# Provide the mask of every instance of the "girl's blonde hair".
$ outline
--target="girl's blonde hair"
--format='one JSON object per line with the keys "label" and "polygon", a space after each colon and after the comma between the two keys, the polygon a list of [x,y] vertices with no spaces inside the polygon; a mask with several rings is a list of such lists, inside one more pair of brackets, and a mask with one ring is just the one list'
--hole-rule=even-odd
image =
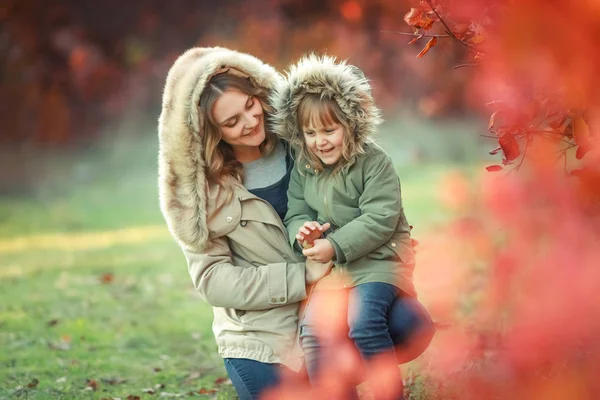
{"label": "girl's blonde hair", "polygon": [[274,110],[269,104],[267,100],[269,93],[267,89],[257,85],[249,78],[227,73],[222,73],[211,78],[200,96],[198,105],[201,130],[201,137],[203,144],[204,157],[206,164],[206,173],[208,181],[223,186],[226,177],[230,176],[242,183],[243,178],[243,166],[235,157],[232,147],[222,139],[221,132],[212,114],[212,110],[217,99],[228,90],[236,90],[258,99],[263,109],[263,119],[266,135],[265,139],[258,147],[263,156],[269,155],[275,147],[278,140],[277,135],[270,131],[268,121]]}
{"label": "girl's blonde hair", "polygon": [[299,157],[299,163],[303,164],[306,159],[315,169],[321,171],[324,169],[324,165],[320,159],[307,147],[304,138],[304,128],[310,127],[318,129],[329,126],[333,124],[340,124],[344,129],[343,143],[341,159],[339,160],[334,168],[333,172],[336,173],[353,163],[357,155],[365,152],[362,146],[357,145],[356,139],[352,128],[337,102],[333,99],[324,97],[316,93],[308,93],[301,101],[298,108],[297,120],[298,128],[302,138],[300,142]]}

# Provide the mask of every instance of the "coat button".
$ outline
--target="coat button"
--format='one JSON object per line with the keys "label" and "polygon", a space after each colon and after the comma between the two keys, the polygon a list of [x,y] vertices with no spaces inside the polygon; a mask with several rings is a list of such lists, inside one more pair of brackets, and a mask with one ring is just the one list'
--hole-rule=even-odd
{"label": "coat button", "polygon": [[271,299],[271,303],[277,303],[277,298],[273,297]]}
{"label": "coat button", "polygon": [[396,247],[397,246],[395,242],[392,242],[391,245],[392,247]]}
{"label": "coat button", "polygon": [[234,220],[233,219],[231,216],[228,216],[226,219],[227,222],[230,223]]}
{"label": "coat button", "polygon": [[240,222],[240,224],[243,228],[244,227],[247,225],[247,221],[245,220],[244,220]]}
{"label": "coat button", "polygon": [[284,297],[280,297],[279,301],[280,299],[280,302],[284,303],[282,302],[285,302],[285,298]]}
{"label": "coat button", "polygon": [[311,167],[310,164],[306,164],[305,168],[306,167],[308,169],[312,168]]}

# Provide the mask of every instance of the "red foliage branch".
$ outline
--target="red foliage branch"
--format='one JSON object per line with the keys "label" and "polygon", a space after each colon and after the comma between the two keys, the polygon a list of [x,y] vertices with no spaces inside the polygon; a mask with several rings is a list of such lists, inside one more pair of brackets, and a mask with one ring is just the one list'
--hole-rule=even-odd
{"label": "red foliage branch", "polygon": [[[404,21],[413,28],[413,32],[396,32],[400,34],[414,37],[408,44],[413,44],[424,38],[430,39],[417,57],[422,57],[441,40],[449,40],[467,47],[469,61],[454,67],[483,66],[484,70],[480,75],[487,85],[503,86],[502,90],[495,88],[496,95],[504,93],[504,98],[485,102],[490,113],[488,130],[498,142],[499,147],[491,151],[492,156],[500,152],[504,155],[501,165],[488,166],[488,171],[499,171],[512,164],[518,170],[527,157],[540,157],[539,151],[532,152],[533,144],[540,141],[549,142],[556,148],[553,159],[566,161],[570,150],[574,149],[576,159],[580,160],[595,147],[598,135],[593,128],[593,111],[598,104],[582,101],[587,99],[574,99],[565,87],[569,82],[549,84],[548,80],[536,82],[536,68],[542,69],[545,65],[533,62],[524,67],[525,71],[511,70],[510,56],[523,57],[523,54],[504,54],[512,50],[506,46],[522,45],[519,41],[512,43],[501,35],[507,35],[502,24],[514,17],[515,10],[509,10],[510,5],[503,8],[496,4],[494,8],[504,10],[493,20],[488,17],[483,20],[469,19],[457,21],[454,15],[462,13],[429,0],[421,0],[418,6],[411,9],[404,17]],[[428,33],[436,24],[440,24],[445,34],[434,34]],[[518,32],[524,36],[520,41],[528,47],[526,32]],[[547,73],[563,72],[551,70]],[[545,4],[537,4],[542,9]],[[524,82],[530,78],[534,82]]]}

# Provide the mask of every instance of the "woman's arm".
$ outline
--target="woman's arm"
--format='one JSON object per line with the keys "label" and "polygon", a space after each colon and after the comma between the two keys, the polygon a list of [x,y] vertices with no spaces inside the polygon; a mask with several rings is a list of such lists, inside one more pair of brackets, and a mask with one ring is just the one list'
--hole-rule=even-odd
{"label": "woman's arm", "polygon": [[241,310],[258,310],[274,308],[301,301],[306,298],[305,274],[306,269],[304,263],[275,263],[251,267],[235,266],[232,260],[232,255],[226,237],[213,239],[204,253],[184,249],[190,275],[196,289],[205,301],[215,307],[233,308]]}

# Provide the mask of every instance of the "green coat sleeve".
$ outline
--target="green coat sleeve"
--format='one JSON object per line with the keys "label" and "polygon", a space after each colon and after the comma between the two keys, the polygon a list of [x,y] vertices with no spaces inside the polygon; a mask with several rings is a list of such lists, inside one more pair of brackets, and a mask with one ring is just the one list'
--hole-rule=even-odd
{"label": "green coat sleeve", "polygon": [[381,246],[390,240],[396,229],[402,212],[402,207],[399,178],[391,160],[386,154],[381,156],[369,158],[363,165],[364,171],[364,184],[363,191],[359,199],[359,206],[361,215],[329,235],[328,239],[334,241],[343,253],[346,262],[351,262],[365,255]]}
{"label": "green coat sleeve", "polygon": [[306,298],[305,274],[305,263],[277,263],[248,267],[235,265],[226,237],[221,237],[213,240],[207,250],[202,253],[184,249],[184,253],[188,263],[188,269],[195,287],[205,301],[213,307],[233,308],[246,311],[270,309],[301,301]]}
{"label": "green coat sleeve", "polygon": [[[294,167],[291,175],[287,195],[288,193],[288,210],[284,222],[288,232],[289,240],[291,246],[295,246],[296,240],[296,236],[300,227],[307,221],[317,221],[317,214],[306,202],[304,196],[304,186],[305,178],[301,175],[296,167]],[[298,247],[293,248],[298,249]]]}

